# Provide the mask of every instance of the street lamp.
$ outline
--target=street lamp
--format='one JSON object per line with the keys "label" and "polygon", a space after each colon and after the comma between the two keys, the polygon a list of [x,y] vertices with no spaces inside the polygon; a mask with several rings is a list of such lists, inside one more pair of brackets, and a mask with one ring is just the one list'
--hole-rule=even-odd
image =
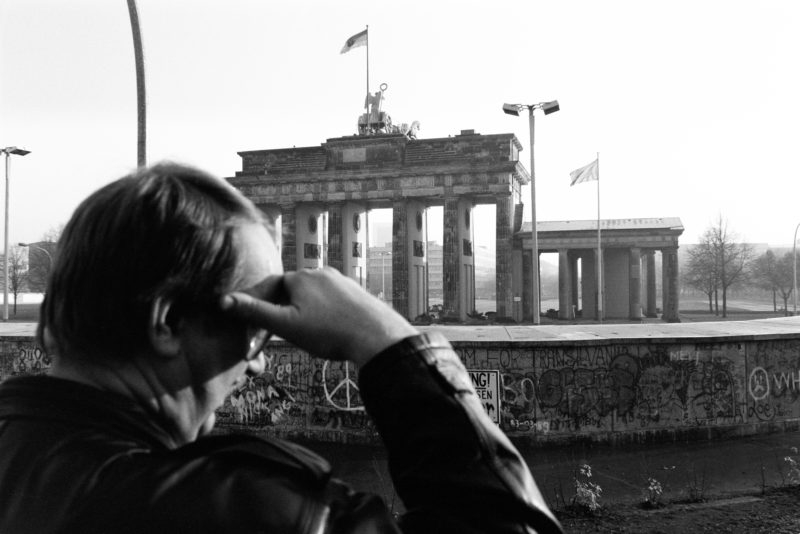
{"label": "street lamp", "polygon": [[797,224],[794,234],[793,247],[793,286],[794,304],[794,308],[793,315],[797,316],[797,304],[798,300],[797,293],[797,264],[796,247],[798,228],[800,228],[800,223]]}
{"label": "street lamp", "polygon": [[535,122],[534,111],[539,108],[546,115],[559,111],[560,107],[557,100],[547,102],[541,102],[537,104],[503,104],[504,113],[515,116],[519,116],[521,111],[527,108],[529,112],[530,169],[531,210],[532,224],[531,232],[532,240],[532,316],[534,325],[540,325],[540,303],[538,241],[538,236],[536,212],[535,182],[534,149],[534,138]]}
{"label": "street lamp", "polygon": [[386,302],[385,285],[385,256],[391,256],[392,252],[379,252],[379,256],[381,256],[382,278],[382,290],[381,292],[384,302]]}
{"label": "street lamp", "polygon": [[3,321],[8,321],[8,301],[9,267],[8,263],[9,251],[8,242],[9,220],[9,173],[10,165],[9,160],[11,155],[25,156],[31,152],[14,146],[9,147],[0,148],[0,153],[5,153],[5,214],[4,237],[4,294],[3,317]]}

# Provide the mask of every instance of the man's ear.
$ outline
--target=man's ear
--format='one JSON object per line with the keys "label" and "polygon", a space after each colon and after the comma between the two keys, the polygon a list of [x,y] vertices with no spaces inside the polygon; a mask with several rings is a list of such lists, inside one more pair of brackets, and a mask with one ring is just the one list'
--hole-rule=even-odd
{"label": "man's ear", "polygon": [[176,355],[180,352],[181,346],[181,340],[179,334],[179,329],[181,320],[171,300],[159,297],[151,305],[148,327],[148,337],[152,346],[157,354],[167,357],[171,357]]}

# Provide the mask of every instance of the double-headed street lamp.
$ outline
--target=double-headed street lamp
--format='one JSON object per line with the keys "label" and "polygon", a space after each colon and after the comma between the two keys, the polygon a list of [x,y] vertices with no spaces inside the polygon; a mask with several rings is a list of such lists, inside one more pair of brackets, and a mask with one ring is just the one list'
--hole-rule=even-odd
{"label": "double-headed street lamp", "polygon": [[5,214],[4,237],[4,293],[3,316],[3,321],[8,321],[8,296],[9,274],[9,248],[8,244],[9,226],[9,171],[10,165],[9,160],[11,155],[25,156],[31,152],[14,146],[0,148],[0,153],[5,154]]}
{"label": "double-headed street lamp", "polygon": [[532,224],[531,232],[532,240],[532,317],[534,325],[540,325],[540,295],[537,222],[536,213],[534,141],[535,120],[534,113],[535,109],[541,109],[545,115],[558,111],[560,108],[557,100],[546,102],[541,102],[537,104],[503,104],[503,111],[510,115],[519,116],[521,111],[527,108],[529,112],[530,169],[531,210]]}

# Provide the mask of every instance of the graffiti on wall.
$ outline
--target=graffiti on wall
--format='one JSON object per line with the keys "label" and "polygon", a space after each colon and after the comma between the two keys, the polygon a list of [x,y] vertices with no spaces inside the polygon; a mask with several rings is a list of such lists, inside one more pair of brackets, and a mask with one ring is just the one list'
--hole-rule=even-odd
{"label": "graffiti on wall", "polygon": [[[752,339],[745,342],[695,343],[646,343],[617,340],[601,345],[548,346],[507,343],[453,343],[458,353],[475,380],[496,376],[496,381],[481,391],[493,400],[486,413],[497,416],[502,429],[511,433],[556,436],[731,425],[800,419],[800,336],[796,339]],[[346,435],[376,439],[375,429],[362,404],[354,365],[343,362],[325,362],[280,341],[268,347],[264,375],[245,380],[227,399],[217,413],[218,427],[261,432],[283,431],[336,440]],[[0,340],[0,381],[17,375],[45,373],[52,362],[32,340]]]}
{"label": "graffiti on wall", "polygon": [[270,429],[304,431],[310,429],[329,429],[345,431],[369,432],[372,427],[361,400],[357,380],[357,371],[353,364],[348,362],[328,361],[312,358],[306,353],[287,344],[273,344],[265,352],[265,369],[263,375],[249,378],[229,396],[217,413],[217,419],[220,426],[250,429]]}
{"label": "graffiti on wall", "polygon": [[487,368],[500,364],[502,371],[502,428],[507,431],[574,432],[622,431],[681,426],[701,426],[742,422],[744,416],[743,385],[737,365],[744,365],[744,348],[740,345],[620,345],[532,348],[527,350],[514,348],[500,350],[475,346],[459,346],[456,350],[469,368]]}
{"label": "graffiti on wall", "polygon": [[23,374],[38,374],[43,373],[50,368],[51,361],[48,355],[40,348],[34,344],[27,346],[22,345],[17,349],[17,353],[12,363],[12,372],[14,375]]}
{"label": "graffiti on wall", "polygon": [[794,418],[800,417],[800,340],[773,340],[754,344],[748,356],[749,372],[747,376],[747,390],[749,398],[748,418],[758,421],[772,421],[777,419]]}

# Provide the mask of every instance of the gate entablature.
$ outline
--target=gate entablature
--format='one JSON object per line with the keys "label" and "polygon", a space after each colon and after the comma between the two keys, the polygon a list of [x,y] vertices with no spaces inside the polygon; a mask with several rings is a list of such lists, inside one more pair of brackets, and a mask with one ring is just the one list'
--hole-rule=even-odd
{"label": "gate entablature", "polygon": [[519,187],[529,182],[529,173],[517,159],[521,145],[513,134],[480,135],[468,130],[454,137],[412,140],[401,134],[388,134],[368,136],[352,136],[330,139],[320,146],[238,152],[242,159],[242,170],[228,180],[257,203],[358,200],[378,204],[411,197],[430,200],[429,205],[442,205],[447,196],[470,196],[478,203],[494,203],[497,195],[519,194]]}
{"label": "gate entablature", "polygon": [[[681,220],[676,217],[666,217],[662,218],[601,219],[601,244],[603,248],[628,248],[659,249],[679,246],[679,238],[684,229]],[[539,253],[554,252],[564,248],[574,249],[597,248],[597,220],[574,220],[572,221],[537,221]],[[518,235],[530,249],[530,223],[525,223]]]}

